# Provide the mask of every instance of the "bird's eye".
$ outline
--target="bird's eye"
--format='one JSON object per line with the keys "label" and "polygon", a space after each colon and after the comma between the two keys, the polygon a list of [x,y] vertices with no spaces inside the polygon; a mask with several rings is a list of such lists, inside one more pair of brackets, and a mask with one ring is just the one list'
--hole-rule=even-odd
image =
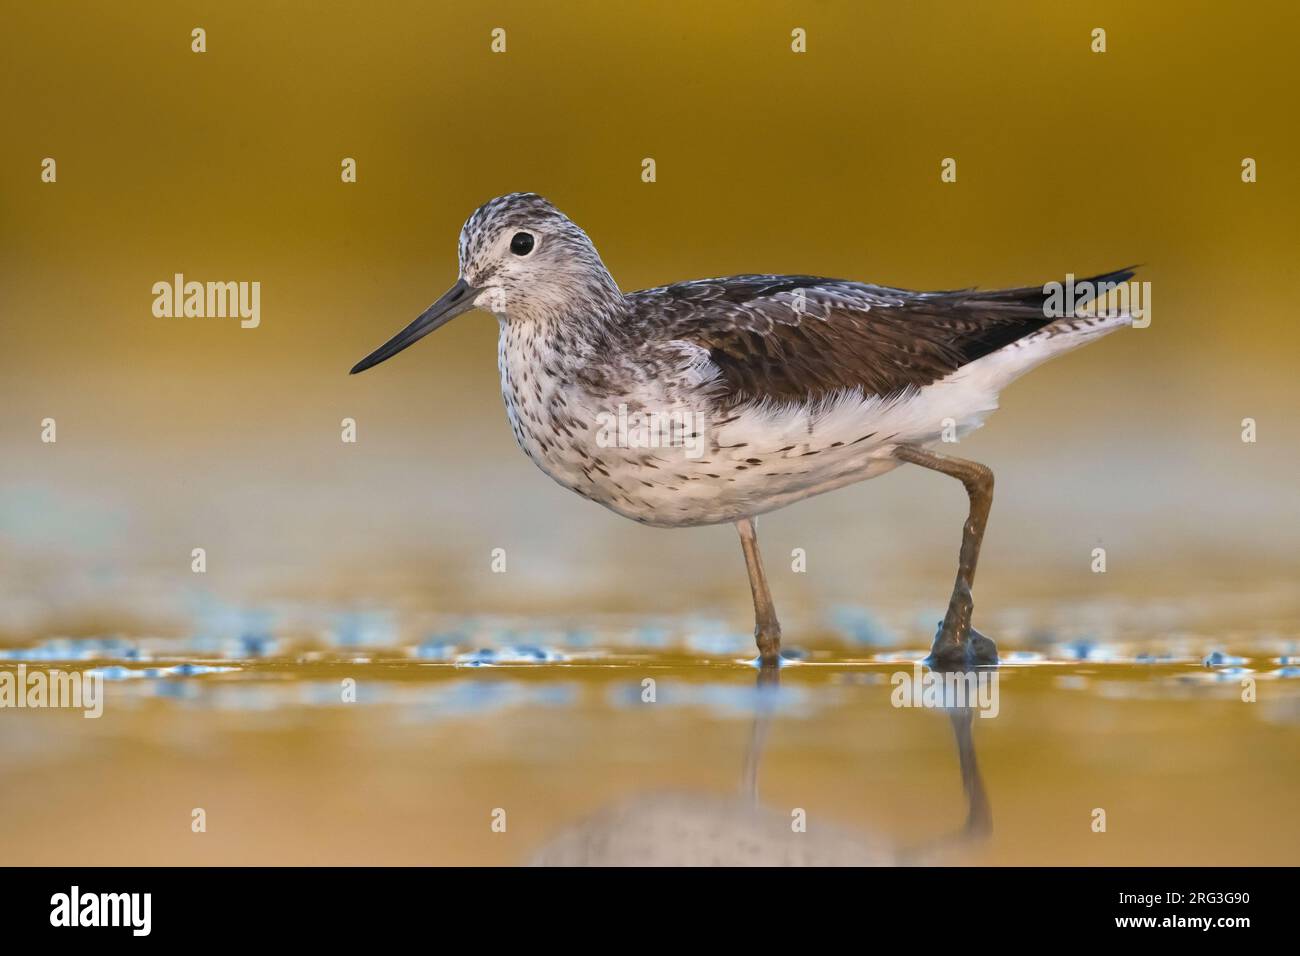
{"label": "bird's eye", "polygon": [[512,238],[510,245],[511,252],[518,256],[526,256],[533,250],[535,242],[533,235],[527,232],[518,232]]}

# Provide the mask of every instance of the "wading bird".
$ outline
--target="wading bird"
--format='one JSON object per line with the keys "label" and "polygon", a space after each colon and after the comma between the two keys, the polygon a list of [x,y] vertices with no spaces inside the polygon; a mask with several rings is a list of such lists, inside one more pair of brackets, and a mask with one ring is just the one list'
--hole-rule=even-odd
{"label": "wading bird", "polygon": [[[641,524],[671,528],[734,522],[739,532],[755,606],[755,637],[764,666],[780,661],[780,629],[758,549],[755,516],[911,464],[960,479],[970,497],[955,586],[931,650],[930,662],[944,667],[997,662],[995,643],[971,628],[973,578],[992,498],[993,474],[982,464],[934,452],[927,445],[974,430],[997,405],[1000,389],[1039,363],[1131,322],[1128,314],[1052,314],[1043,288],[918,292],[808,275],[745,275],[690,281],[629,293],[620,290],[584,231],[538,194],[514,193],[488,201],[470,216],[459,235],[459,281],[412,323],[356,365],[353,374],[385,361],[462,313],[478,307],[496,314],[500,326],[498,361],[506,412],[520,449],[556,482]],[[665,442],[610,440],[609,417],[630,413],[685,424]],[[1134,273],[1125,269],[1087,281],[1123,283]]]}

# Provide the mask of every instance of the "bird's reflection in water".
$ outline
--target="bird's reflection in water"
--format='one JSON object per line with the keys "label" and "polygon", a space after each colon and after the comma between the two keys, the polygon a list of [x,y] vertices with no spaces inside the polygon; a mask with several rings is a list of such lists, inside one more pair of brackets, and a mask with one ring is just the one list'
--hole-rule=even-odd
{"label": "bird's reflection in water", "polygon": [[700,793],[646,793],[609,806],[555,838],[535,854],[534,866],[793,866],[914,865],[959,862],[957,853],[992,833],[992,813],[973,748],[973,708],[948,708],[947,715],[953,730],[967,805],[967,822],[955,833],[936,836],[916,845],[906,846],[849,828],[818,823],[799,833],[792,824],[792,812],[763,806],[759,793],[759,770],[781,676],[778,668],[759,669],[755,711],[744,760],[740,796],[726,797]]}

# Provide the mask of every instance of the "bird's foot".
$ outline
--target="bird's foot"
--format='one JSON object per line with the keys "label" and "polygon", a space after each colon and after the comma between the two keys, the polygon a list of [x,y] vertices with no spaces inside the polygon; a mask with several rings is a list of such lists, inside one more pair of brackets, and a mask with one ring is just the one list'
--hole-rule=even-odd
{"label": "bird's foot", "polygon": [[996,665],[999,659],[995,642],[968,625],[965,629],[964,637],[951,631],[947,631],[941,622],[927,661],[932,669],[961,669],[975,666]]}
{"label": "bird's foot", "polygon": [[755,639],[759,652],[760,665],[764,668],[773,668],[778,667],[781,661],[780,649],[781,645],[781,634],[779,626],[759,627],[755,631]]}

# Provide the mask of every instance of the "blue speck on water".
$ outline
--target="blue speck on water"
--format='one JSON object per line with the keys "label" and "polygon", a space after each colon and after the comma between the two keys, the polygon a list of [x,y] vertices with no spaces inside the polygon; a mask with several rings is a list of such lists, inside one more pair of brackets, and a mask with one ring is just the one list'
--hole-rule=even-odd
{"label": "blue speck on water", "polygon": [[0,659],[36,661],[116,659],[121,660],[132,660],[143,659],[143,654],[137,645],[120,637],[100,638],[51,638],[32,648],[0,650]]}
{"label": "blue speck on water", "polygon": [[196,676],[213,673],[226,673],[240,670],[236,667],[209,665],[190,663],[183,663],[162,670],[160,673],[175,676]]}
{"label": "blue speck on water", "polygon": [[86,673],[99,675],[106,680],[153,679],[165,684],[169,678],[197,676],[204,674],[237,671],[237,667],[216,666],[186,663],[167,667],[130,668],[119,665],[112,665],[105,667],[88,669]]}
{"label": "blue speck on water", "polygon": [[508,645],[497,649],[485,648],[457,656],[455,660],[458,667],[475,667],[517,664],[561,662],[568,660],[568,656],[559,651],[534,645],[526,645],[512,646]]}
{"label": "blue speck on water", "polygon": [[1062,645],[1061,650],[1065,657],[1076,660],[1086,660],[1093,656],[1097,650],[1096,645],[1086,639],[1077,639]]}
{"label": "blue speck on water", "polygon": [[243,657],[258,658],[267,656],[274,651],[275,640],[270,635],[259,633],[247,633],[240,636],[239,647]]}
{"label": "blue speck on water", "polygon": [[1113,645],[1103,643],[1087,638],[1079,638],[1057,646],[1055,650],[1062,657],[1067,660],[1108,661],[1115,661],[1120,658],[1117,648]]}
{"label": "blue speck on water", "polygon": [[482,666],[491,664],[495,662],[495,652],[490,649],[480,649],[468,653],[459,655],[457,662],[457,666]]}
{"label": "blue speck on water", "polygon": [[1280,668],[1272,672],[1276,677],[1283,678],[1295,678],[1300,677],[1300,667],[1292,666]]}
{"label": "blue speck on water", "polygon": [[127,668],[117,665],[112,665],[107,667],[90,669],[87,673],[93,674],[97,674],[105,680],[124,680],[143,676],[143,672],[138,670]]}
{"label": "blue speck on water", "polygon": [[1242,665],[1246,662],[1244,658],[1230,655],[1224,653],[1219,651],[1214,651],[1207,656],[1202,662],[1205,667],[1229,667]]}

